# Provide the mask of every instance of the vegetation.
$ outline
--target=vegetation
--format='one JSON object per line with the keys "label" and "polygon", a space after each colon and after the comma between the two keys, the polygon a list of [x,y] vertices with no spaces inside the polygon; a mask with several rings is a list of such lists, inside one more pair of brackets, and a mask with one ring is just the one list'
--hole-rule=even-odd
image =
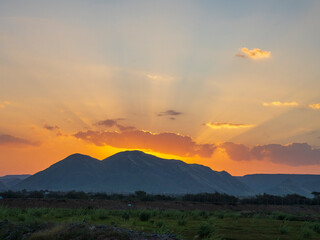
{"label": "vegetation", "polygon": [[96,193],[77,192],[75,191],[66,192],[46,191],[28,191],[24,190],[15,192],[11,191],[0,192],[0,196],[5,199],[23,199],[27,198],[42,199],[76,199],[105,200],[142,201],[175,201],[198,202],[202,202],[218,204],[245,204],[280,205],[320,205],[320,198],[318,192],[313,192],[315,198],[308,198],[295,194],[291,194],[284,196],[278,196],[266,194],[263,194],[250,197],[241,198],[221,193],[203,193],[195,194],[173,195],[148,194],[143,191],[137,191],[133,194],[118,194]]}
{"label": "vegetation", "polygon": [[[114,232],[110,226],[116,226],[122,229],[129,229],[148,233],[167,234],[175,234],[176,238],[189,239],[244,239],[248,240],[253,239],[265,240],[270,239],[320,239],[320,229],[319,216],[304,216],[278,212],[276,213],[265,213],[250,215],[242,212],[224,211],[205,212],[196,210],[192,211],[174,210],[112,210],[88,208],[76,209],[46,208],[14,208],[0,207],[0,239],[23,239],[23,236],[27,236],[29,240],[50,239],[95,239],[99,236],[112,236],[116,239],[128,239],[127,232],[119,231]],[[84,236],[87,238],[79,238],[79,236]]]}

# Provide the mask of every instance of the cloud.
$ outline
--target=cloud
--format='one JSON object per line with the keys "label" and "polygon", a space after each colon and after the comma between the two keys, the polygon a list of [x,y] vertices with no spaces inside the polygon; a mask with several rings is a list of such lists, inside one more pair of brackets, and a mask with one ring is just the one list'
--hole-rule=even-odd
{"label": "cloud", "polygon": [[285,106],[283,107],[290,106],[298,106],[300,105],[296,102],[295,101],[291,102],[285,102],[276,101],[272,102],[269,103],[265,102],[262,103],[264,107],[265,106],[275,106],[280,107]]}
{"label": "cloud", "polygon": [[8,101],[4,101],[0,102],[0,109],[3,108],[7,107],[5,106],[12,104]]}
{"label": "cloud", "polygon": [[62,133],[64,132],[62,132],[60,127],[56,125],[44,125],[44,128],[49,131],[55,132],[57,136],[58,136],[67,135]]}
{"label": "cloud", "polygon": [[159,81],[173,81],[174,79],[173,77],[169,76],[160,75],[154,74],[146,74],[146,77],[149,79]]}
{"label": "cloud", "polygon": [[116,125],[117,124],[117,120],[111,119],[105,119],[107,120],[103,120],[96,123],[94,124],[96,125],[108,127],[112,127]]}
{"label": "cloud", "polygon": [[131,131],[136,129],[135,127],[131,126],[125,126],[121,124],[117,123],[120,121],[124,120],[123,118],[119,118],[117,119],[108,119],[100,121],[94,124],[95,125],[100,126],[104,126],[108,128],[115,127],[116,127],[121,131]]}
{"label": "cloud", "polygon": [[308,105],[309,108],[317,110],[320,110],[320,103],[316,104],[312,104]]}
{"label": "cloud", "polygon": [[247,48],[242,48],[239,50],[243,53],[241,54],[236,54],[235,56],[243,58],[249,58],[257,60],[258,59],[270,58],[271,56],[271,52],[269,51],[265,51],[258,48],[254,48],[251,50]]}
{"label": "cloud", "polygon": [[119,148],[136,149],[144,149],[151,150],[156,152],[175,155],[185,157],[191,157],[197,155],[201,157],[210,158],[216,148],[216,146],[212,144],[198,144],[189,137],[173,133],[154,133],[147,131],[139,130],[127,131],[123,132],[99,131],[95,131],[89,130],[87,131],[81,131],[74,134],[73,136],[79,139],[81,139],[96,145],[99,146],[104,146],[106,145]]}
{"label": "cloud", "polygon": [[255,146],[251,148],[244,145],[228,142],[221,145],[220,147],[224,149],[231,159],[238,161],[259,160],[268,160],[272,162],[294,166],[313,165],[320,165],[320,149],[314,149],[306,143],[293,143],[286,145],[275,144],[261,145]]}
{"label": "cloud", "polygon": [[24,139],[10,135],[6,134],[2,134],[1,136],[0,134],[0,146],[5,145],[21,147],[28,146],[37,146],[41,143],[37,142],[33,142],[29,140]]}
{"label": "cloud", "polygon": [[53,126],[49,125],[44,125],[44,128],[50,131],[53,131],[60,130],[60,127],[56,126],[57,125]]}
{"label": "cloud", "polygon": [[[180,112],[173,110],[166,110],[168,111],[161,112],[156,115],[159,116],[177,116],[182,114],[182,112]],[[172,120],[174,120],[173,118]]]}
{"label": "cloud", "polygon": [[255,125],[245,124],[228,123],[224,122],[217,122],[213,123],[209,122],[210,123],[206,123],[205,125],[213,129],[233,129],[246,128],[250,128],[254,126]]}
{"label": "cloud", "polygon": [[115,125],[117,126],[119,130],[123,132],[126,131],[132,131],[137,129],[133,126],[124,126],[119,124]]}
{"label": "cloud", "polygon": [[245,161],[252,160],[253,158],[253,156],[249,148],[249,147],[246,146],[242,144],[237,144],[230,142],[226,142],[219,146],[224,149],[226,149],[225,150],[231,159],[238,161]]}
{"label": "cloud", "polygon": [[[276,101],[268,103],[266,102],[262,102],[263,106],[278,106],[280,107],[285,106],[283,107],[290,106],[299,106],[299,103],[298,103],[294,101],[290,102],[285,102]],[[316,110],[320,110],[320,103],[314,103],[316,104],[303,105],[306,107]]]}

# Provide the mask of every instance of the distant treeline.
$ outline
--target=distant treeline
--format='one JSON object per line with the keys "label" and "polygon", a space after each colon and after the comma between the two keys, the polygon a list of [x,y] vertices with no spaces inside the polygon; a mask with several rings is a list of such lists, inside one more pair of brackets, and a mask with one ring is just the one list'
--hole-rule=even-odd
{"label": "distant treeline", "polygon": [[71,191],[67,192],[53,191],[28,191],[24,190],[20,191],[8,191],[0,192],[0,199],[28,199],[66,199],[101,200],[139,201],[176,201],[199,202],[217,204],[251,204],[274,205],[320,205],[320,192],[313,192],[314,198],[309,198],[296,194],[290,194],[283,196],[277,196],[268,194],[264,194],[248,197],[237,197],[218,192],[212,193],[187,194],[183,195],[150,194],[143,191],[137,191],[133,194],[119,194],[97,193],[89,193],[81,191]]}

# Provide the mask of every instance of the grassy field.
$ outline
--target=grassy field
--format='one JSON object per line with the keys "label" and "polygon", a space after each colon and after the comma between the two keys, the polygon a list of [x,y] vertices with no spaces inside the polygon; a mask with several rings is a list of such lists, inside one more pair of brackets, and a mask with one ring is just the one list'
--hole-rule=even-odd
{"label": "grassy field", "polygon": [[[82,209],[42,208],[14,208],[0,207],[0,220],[3,222],[0,225],[0,239],[5,239],[9,228],[18,233],[9,233],[18,236],[25,226],[32,226],[32,233],[29,239],[56,239],[58,232],[69,224],[76,223],[82,223],[88,226],[106,225],[152,233],[164,234],[173,233],[179,238],[184,239],[241,239],[245,240],[290,239],[320,239],[320,229],[319,216],[304,216],[300,214],[287,214],[278,212],[261,214],[249,214],[244,212],[226,211],[215,211],[211,212],[201,211],[163,210],[113,210],[86,208]],[[15,239],[22,239],[18,237]]]}

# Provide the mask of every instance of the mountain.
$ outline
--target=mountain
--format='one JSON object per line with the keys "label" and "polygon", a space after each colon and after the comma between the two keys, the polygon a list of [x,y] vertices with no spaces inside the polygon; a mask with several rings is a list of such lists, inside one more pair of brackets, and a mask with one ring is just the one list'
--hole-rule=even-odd
{"label": "mountain", "polygon": [[6,191],[8,189],[6,185],[1,182],[0,183],[0,191]]}
{"label": "mountain", "polygon": [[172,160],[164,159],[138,151],[124,151],[116,154],[101,161],[85,155],[78,154],[74,154],[42,171],[22,181],[13,188],[17,190],[25,189],[30,190],[39,190],[43,189],[50,190],[68,191],[72,190],[81,191],[119,193],[128,193],[141,190],[151,193],[157,193],[180,194],[185,193],[218,192],[236,195],[245,195],[252,194],[251,190],[244,184],[224,171],[220,172],[214,171],[208,167],[196,164],[188,164],[178,160]]}
{"label": "mountain", "polygon": [[291,174],[253,174],[251,175],[246,175],[242,177],[237,177],[237,179],[245,184],[258,194],[263,193],[271,194],[276,195],[297,194],[302,195],[307,197],[311,197],[314,195],[310,194],[314,191],[320,192],[320,175],[313,175]]}
{"label": "mountain", "polygon": [[23,175],[8,175],[1,177],[0,178],[0,189],[2,189],[2,185],[4,185],[6,189],[9,189],[21,182],[23,180],[32,175],[25,174]]}

